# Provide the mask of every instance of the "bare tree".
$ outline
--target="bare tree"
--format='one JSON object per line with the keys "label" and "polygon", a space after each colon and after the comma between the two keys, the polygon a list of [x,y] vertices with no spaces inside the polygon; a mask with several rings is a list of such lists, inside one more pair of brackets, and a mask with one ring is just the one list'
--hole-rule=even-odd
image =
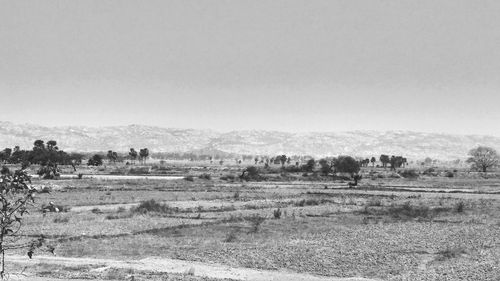
{"label": "bare tree", "polygon": [[469,151],[470,158],[466,161],[473,164],[473,168],[483,171],[481,172],[486,172],[490,168],[498,166],[500,162],[500,158],[495,149],[490,147],[480,146]]}

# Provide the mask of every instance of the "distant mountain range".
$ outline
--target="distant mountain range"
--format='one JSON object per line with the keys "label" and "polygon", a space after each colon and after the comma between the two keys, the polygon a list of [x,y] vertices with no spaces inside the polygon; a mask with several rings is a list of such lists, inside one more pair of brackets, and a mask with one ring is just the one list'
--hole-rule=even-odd
{"label": "distant mountain range", "polygon": [[274,155],[278,154],[297,155],[309,155],[317,157],[341,154],[366,157],[377,156],[381,154],[402,155],[410,159],[419,160],[428,157],[435,159],[445,160],[464,159],[471,148],[480,145],[490,146],[500,151],[500,137],[473,135],[458,135],[401,131],[389,131],[385,132],[369,131],[290,133],[275,131],[235,131],[223,133],[210,130],[176,129],[138,125],[99,127],[66,126],[60,127],[47,127],[30,124],[18,124],[0,121],[0,149],[17,145],[24,149],[31,149],[35,140],[56,140],[60,148],[66,151],[88,152],[113,150],[120,152],[128,151],[132,147],[137,149],[147,147],[152,152],[194,152],[208,154],[222,151],[229,153],[256,155]]}

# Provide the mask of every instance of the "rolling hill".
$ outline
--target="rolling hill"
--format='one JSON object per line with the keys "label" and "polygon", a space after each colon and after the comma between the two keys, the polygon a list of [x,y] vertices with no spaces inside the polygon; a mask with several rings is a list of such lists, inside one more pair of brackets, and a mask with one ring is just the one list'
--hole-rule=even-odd
{"label": "rolling hill", "polygon": [[222,151],[230,153],[258,155],[273,155],[278,154],[324,156],[345,154],[364,157],[377,156],[383,153],[391,155],[402,155],[415,160],[427,157],[444,160],[465,159],[470,149],[478,145],[490,146],[500,151],[500,137],[473,135],[458,135],[401,131],[388,131],[384,132],[372,131],[326,132],[295,133],[257,130],[249,131],[215,132],[211,130],[177,129],[138,125],[98,127],[66,126],[62,127],[48,127],[29,124],[18,124],[0,121],[0,148],[18,145],[24,149],[30,149],[33,145],[34,140],[39,139],[47,141],[52,139],[57,141],[60,148],[66,151],[77,151],[84,152],[113,150],[123,152],[128,151],[130,147],[139,148],[147,147],[153,152],[163,152]]}

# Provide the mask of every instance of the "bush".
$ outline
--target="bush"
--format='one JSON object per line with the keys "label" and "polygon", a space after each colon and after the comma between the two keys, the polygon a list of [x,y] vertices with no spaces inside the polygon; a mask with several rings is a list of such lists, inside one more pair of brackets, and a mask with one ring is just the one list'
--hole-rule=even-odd
{"label": "bush", "polygon": [[256,214],[246,218],[246,220],[250,222],[251,224],[251,228],[250,233],[255,233],[259,230],[260,226],[265,220],[265,218]]}
{"label": "bush", "polygon": [[184,176],[184,180],[193,182],[194,181],[194,177],[190,175],[189,175],[185,177]]}
{"label": "bush", "polygon": [[446,171],[444,175],[446,177],[450,178],[454,177],[454,173],[450,171]]}
{"label": "bush", "polygon": [[61,217],[57,216],[59,217],[54,218],[53,222],[56,223],[68,223],[70,219],[69,217]]}
{"label": "bush", "polygon": [[300,166],[300,169],[305,172],[312,172],[314,170],[316,163],[317,162],[313,159],[309,159],[304,165]]}
{"label": "bush", "polygon": [[150,168],[148,167],[134,167],[136,168],[131,168],[128,172],[128,174],[137,175],[150,174]]}
{"label": "bush", "polygon": [[282,170],[289,173],[296,173],[301,171],[301,168],[300,168],[296,166],[285,166],[287,167],[283,167]]}
{"label": "bush", "polygon": [[234,181],[236,177],[234,175],[230,174],[220,177],[221,180],[230,181]]}
{"label": "bush", "polygon": [[368,201],[367,201],[366,205],[369,206],[382,206],[382,203],[380,199],[376,198],[372,198]]}
{"label": "bush", "polygon": [[207,173],[204,173],[200,175],[199,176],[200,179],[211,180],[211,175]]}
{"label": "bush", "polygon": [[299,201],[296,201],[294,204],[294,205],[299,207],[310,206],[314,206],[319,205],[323,202],[316,200],[318,199],[303,199]]}
{"label": "bush", "polygon": [[280,208],[279,208],[275,210],[274,209],[273,214],[275,219],[280,219],[282,214],[282,212]]}
{"label": "bush", "polygon": [[412,179],[417,178],[419,177],[419,173],[416,170],[412,169],[406,169],[408,170],[404,170],[400,172],[399,171],[399,175],[403,177],[404,178],[408,178]]}
{"label": "bush", "polygon": [[431,211],[429,207],[427,206],[422,205],[414,206],[409,203],[411,202],[406,202],[406,203],[400,206],[391,206],[388,210],[389,214],[394,217],[397,218],[429,218],[431,215]]}
{"label": "bush", "polygon": [[95,154],[89,159],[87,165],[90,166],[101,166],[103,163],[103,157],[101,155],[97,154]]}
{"label": "bush", "polygon": [[131,209],[131,213],[146,214],[151,212],[154,213],[159,213],[168,214],[173,213],[174,210],[167,205],[168,204],[160,203],[157,202],[153,199],[150,200],[141,202],[138,206]]}
{"label": "bush", "polygon": [[224,242],[229,243],[233,242],[237,240],[237,234],[236,236],[237,232],[234,230],[232,230],[226,237],[224,240]]}
{"label": "bush", "polygon": [[434,168],[430,168],[426,169],[423,173],[424,175],[431,176],[435,176],[436,174],[436,172]]}
{"label": "bush", "polygon": [[444,250],[438,252],[438,256],[436,259],[436,260],[441,261],[447,260],[453,258],[455,258],[467,253],[467,252],[465,249],[461,248],[448,248]]}
{"label": "bush", "polygon": [[459,201],[455,206],[455,209],[457,213],[461,213],[463,212],[465,207],[465,203],[463,201]]}
{"label": "bush", "polygon": [[239,200],[240,198],[240,191],[236,191],[233,195],[233,199],[235,200]]}
{"label": "bush", "polygon": [[263,178],[260,174],[260,172],[258,168],[254,166],[248,166],[243,172],[240,177],[240,179],[248,181],[252,181],[250,180],[256,181],[263,180]]}

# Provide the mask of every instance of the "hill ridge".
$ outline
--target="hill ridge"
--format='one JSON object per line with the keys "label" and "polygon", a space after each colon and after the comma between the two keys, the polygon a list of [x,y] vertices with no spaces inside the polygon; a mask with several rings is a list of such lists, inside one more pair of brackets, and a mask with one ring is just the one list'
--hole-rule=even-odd
{"label": "hill ridge", "polygon": [[277,154],[322,156],[346,154],[365,157],[377,156],[383,153],[393,155],[403,155],[413,159],[422,159],[426,157],[444,160],[464,159],[471,148],[480,145],[491,146],[500,151],[500,138],[486,135],[466,135],[439,133],[417,132],[400,130],[386,131],[361,130],[336,132],[300,132],[296,133],[279,131],[251,130],[220,132],[212,130],[173,128],[134,124],[122,126],[89,127],[85,126],[58,126],[50,127],[27,123],[23,125],[5,121],[0,121],[0,148],[18,146],[24,149],[30,149],[36,139],[48,140],[53,139],[57,141],[59,146],[66,151],[79,151],[84,152],[113,150],[123,152],[127,151],[131,147],[138,148],[147,147],[153,152],[185,152],[209,150],[217,150],[231,153],[257,155],[272,155]]}

